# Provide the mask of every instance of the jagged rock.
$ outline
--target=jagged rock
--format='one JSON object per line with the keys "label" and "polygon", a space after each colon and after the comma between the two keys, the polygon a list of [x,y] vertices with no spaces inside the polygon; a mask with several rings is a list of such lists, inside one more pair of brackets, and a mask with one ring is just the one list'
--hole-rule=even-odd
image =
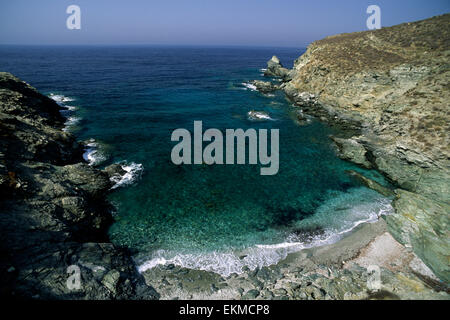
{"label": "jagged rock", "polygon": [[[95,169],[82,161],[83,148],[71,134],[62,131],[64,120],[60,113],[61,107],[49,98],[42,95],[29,85],[8,73],[0,72],[0,198],[0,249],[2,253],[0,261],[0,297],[48,299],[155,299],[159,297],[152,287],[146,285],[143,278],[137,271],[130,254],[125,250],[108,243],[107,230],[112,221],[110,206],[105,197],[112,185],[108,173]],[[80,271],[81,288],[71,288],[67,283],[69,266]]]}
{"label": "jagged rock", "polygon": [[253,84],[259,92],[264,93],[270,93],[274,91],[279,89],[279,86],[271,82],[265,81],[255,80],[250,83]]}
{"label": "jagged rock", "polygon": [[244,300],[252,300],[256,299],[259,295],[260,293],[259,291],[255,289],[252,289],[248,291],[242,296],[243,301]]}
{"label": "jagged rock", "polygon": [[[449,205],[450,183],[450,114],[447,107],[450,96],[448,85],[450,78],[449,56],[450,44],[447,40],[450,34],[450,13],[425,20],[376,30],[331,36],[311,44],[303,55],[296,60],[287,80],[281,87],[289,98],[306,113],[316,116],[322,120],[356,131],[358,139],[334,139],[339,149],[340,156],[368,168],[376,169],[385,175],[395,186],[414,193],[423,208],[436,208],[436,203]],[[443,234],[432,235],[429,223],[423,223],[419,217],[426,217],[422,209],[410,206],[408,227],[401,227],[407,222],[394,215],[391,219],[399,224],[390,223],[392,232],[405,238],[422,239],[409,242],[429,266],[433,265],[439,275],[448,279],[438,262],[443,253],[442,239],[438,240]],[[433,219],[440,222],[447,220],[448,212],[433,209]],[[278,58],[270,62],[273,71],[280,68]],[[397,208],[401,207],[402,200],[397,200]],[[437,246],[431,245],[433,237]],[[426,242],[426,255],[423,247]],[[425,235],[419,237],[421,230]]]}
{"label": "jagged rock", "polygon": [[397,195],[393,205],[396,210],[395,214],[386,217],[386,221],[390,232],[396,240],[405,245],[413,248],[413,250],[437,276],[448,283],[450,280],[450,267],[448,261],[448,257],[450,250],[450,236],[449,219],[450,206],[445,203],[435,201],[424,196],[399,189],[396,191]]}
{"label": "jagged rock", "polygon": [[390,190],[390,189],[383,186],[376,182],[353,170],[349,170],[347,171],[346,171],[349,175],[355,178],[363,184],[369,188],[376,191],[381,194],[387,197],[392,197],[395,195],[394,191]]}
{"label": "jagged rock", "polygon": [[108,175],[109,179],[109,181],[120,181],[121,177],[123,177],[127,172],[123,169],[122,165],[118,164],[114,164],[107,166],[103,171]]}
{"label": "jagged rock", "polygon": [[282,296],[287,294],[287,291],[285,289],[281,288],[273,290],[273,293],[276,295]]}
{"label": "jagged rock", "polygon": [[295,119],[296,123],[302,126],[307,124],[311,122],[312,121],[312,117],[306,114],[305,114],[301,109],[296,112],[295,113]]}
{"label": "jagged rock", "polygon": [[102,281],[102,284],[106,286],[114,295],[116,292],[116,291],[119,279],[120,279],[120,272],[116,270],[111,270],[105,275]]}
{"label": "jagged rock", "polygon": [[317,105],[317,97],[313,94],[306,92],[295,92],[295,88],[289,87],[291,86],[286,85],[284,88],[286,93],[288,91],[288,95],[297,105],[305,107],[313,107]]}
{"label": "jagged rock", "polygon": [[256,111],[252,110],[248,112],[248,119],[251,120],[258,121],[271,120],[271,118],[268,113],[267,113],[263,111]]}
{"label": "jagged rock", "polygon": [[340,158],[351,161],[360,165],[366,168],[372,168],[372,164],[368,161],[366,155],[367,151],[362,144],[361,144],[354,138],[347,139],[339,138],[331,136],[331,138],[338,148]]}
{"label": "jagged rock", "polygon": [[113,164],[108,166],[103,170],[111,177],[116,175],[123,176],[126,172],[122,167],[122,165],[118,164]]}
{"label": "jagged rock", "polygon": [[274,56],[267,62],[267,69],[264,73],[265,76],[269,76],[280,77],[283,79],[288,79],[289,75],[289,70],[283,67],[278,57]]}
{"label": "jagged rock", "polygon": [[261,291],[260,295],[261,297],[262,298],[266,300],[272,299],[274,298],[274,294],[270,290],[264,289],[266,290]]}

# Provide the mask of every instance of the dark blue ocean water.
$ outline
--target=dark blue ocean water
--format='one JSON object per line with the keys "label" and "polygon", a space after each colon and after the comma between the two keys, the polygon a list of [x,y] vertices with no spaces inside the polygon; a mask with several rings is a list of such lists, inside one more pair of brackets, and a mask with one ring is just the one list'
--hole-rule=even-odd
{"label": "dark blue ocean water", "polygon": [[[328,136],[336,132],[314,119],[305,125],[299,125],[295,120],[297,111],[282,94],[264,95],[245,87],[248,81],[263,78],[261,69],[275,53],[287,67],[305,50],[284,48],[207,48],[185,47],[16,47],[0,46],[0,70],[11,72],[65,105],[75,107],[69,114],[68,128],[81,140],[91,140],[92,149],[89,157],[93,164],[100,167],[119,162],[130,172],[109,197],[117,208],[115,224],[109,229],[112,242],[131,247],[142,270],[160,263],[170,263],[216,271],[226,275],[232,272],[239,272],[244,264],[253,267],[275,263],[288,253],[305,247],[335,241],[361,221],[372,220],[379,214],[391,210],[390,201],[348,178],[345,169],[359,170],[381,181],[376,173],[365,171],[336,157]],[[233,129],[240,128],[280,128],[280,170],[276,176],[261,176],[256,165],[192,165],[176,166],[170,162],[170,153],[174,144],[170,139],[173,130],[179,128],[193,129],[193,120],[203,120],[203,128]],[[267,112],[273,120],[251,122],[246,114],[251,110]]]}

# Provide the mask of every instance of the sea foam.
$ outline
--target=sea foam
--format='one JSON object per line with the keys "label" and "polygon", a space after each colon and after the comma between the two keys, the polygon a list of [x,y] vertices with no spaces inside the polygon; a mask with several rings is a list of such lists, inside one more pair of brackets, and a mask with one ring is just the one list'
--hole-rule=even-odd
{"label": "sea foam", "polygon": [[74,126],[80,122],[81,118],[73,116],[69,116],[64,124],[65,127],[61,130],[66,131],[67,131],[71,128],[70,127]]}
{"label": "sea foam", "polygon": [[314,215],[299,222],[296,227],[307,229],[324,227],[323,231],[307,239],[296,233],[289,234],[284,242],[272,244],[260,244],[241,250],[217,251],[201,253],[183,253],[166,250],[158,250],[140,264],[138,268],[139,272],[144,272],[159,265],[173,264],[185,268],[202,270],[214,272],[226,277],[234,273],[239,274],[243,272],[243,268],[247,267],[251,270],[275,264],[287,257],[288,254],[305,249],[334,243],[363,223],[372,223],[378,221],[379,217],[393,213],[391,201],[366,188],[355,188],[346,192],[330,195],[329,199],[322,204]]}
{"label": "sea foam", "polygon": [[94,166],[98,165],[107,159],[103,152],[101,152],[99,144],[93,139],[92,138],[86,146],[85,151],[83,154],[83,158],[87,161],[89,165]]}
{"label": "sea foam", "polygon": [[73,116],[73,112],[76,110],[76,106],[69,106],[64,104],[67,102],[74,101],[74,99],[63,95],[50,93],[49,97],[59,104],[60,106],[66,108],[62,110],[60,110],[61,115],[65,117],[66,118],[66,122],[64,124],[65,126],[62,130],[66,132],[73,126],[77,124],[78,124],[81,119],[81,118]]}
{"label": "sea foam", "polygon": [[116,184],[110,189],[115,189],[119,187],[127,186],[132,184],[140,178],[144,169],[143,165],[141,164],[137,164],[133,162],[129,163],[124,162],[120,164],[122,168],[126,173],[124,175],[120,176],[115,176],[111,177],[111,181],[112,181]]}
{"label": "sea foam", "polygon": [[76,99],[59,94],[50,93],[49,96],[52,99],[58,103],[63,103],[73,101]]}
{"label": "sea foam", "polygon": [[254,85],[248,82],[245,82],[241,84],[244,86],[244,89],[253,91],[257,91],[257,87]]}
{"label": "sea foam", "polygon": [[249,120],[253,121],[256,120],[271,120],[273,121],[274,119],[270,117],[267,113],[259,111],[249,111],[247,114]]}

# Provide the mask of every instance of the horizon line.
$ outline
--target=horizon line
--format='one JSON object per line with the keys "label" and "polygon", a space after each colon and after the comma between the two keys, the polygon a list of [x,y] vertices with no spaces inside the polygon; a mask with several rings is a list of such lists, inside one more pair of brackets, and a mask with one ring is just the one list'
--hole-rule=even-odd
{"label": "horizon line", "polygon": [[257,48],[284,48],[301,49],[305,49],[311,44],[305,45],[301,45],[297,46],[291,45],[257,45],[235,44],[168,44],[146,43],[139,44],[129,43],[130,44],[122,43],[117,44],[109,43],[104,43],[106,44],[98,43],[87,44],[81,43],[77,44],[59,43],[48,43],[44,44],[26,43],[0,43],[0,46],[47,46],[74,47],[91,46],[95,47],[108,46],[115,46],[119,47],[130,46],[144,46],[165,47],[163,46],[172,47],[234,47]]}

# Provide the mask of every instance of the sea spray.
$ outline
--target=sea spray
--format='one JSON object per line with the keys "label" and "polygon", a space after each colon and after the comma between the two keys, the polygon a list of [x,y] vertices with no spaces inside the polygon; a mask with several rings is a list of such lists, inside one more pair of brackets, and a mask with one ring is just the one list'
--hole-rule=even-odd
{"label": "sea spray", "polygon": [[70,102],[76,100],[73,98],[69,97],[59,94],[50,93],[49,96],[52,99],[56,102],[62,104],[67,103],[65,102]]}
{"label": "sea spray", "polygon": [[105,156],[104,152],[100,150],[100,146],[94,139],[90,139],[88,143],[87,142],[83,156],[84,160],[88,162],[88,164],[92,166],[96,166],[100,164],[105,161],[106,161],[107,157]]}
{"label": "sea spray", "polygon": [[111,176],[111,181],[115,183],[113,187],[110,189],[115,189],[120,187],[127,186],[132,184],[140,178],[142,174],[144,169],[142,164],[137,164],[133,162],[129,163],[125,162],[122,162],[121,165],[122,169],[126,172],[122,175]]}
{"label": "sea spray", "polygon": [[53,100],[59,105],[65,109],[60,110],[61,115],[63,115],[66,119],[63,130],[64,132],[70,131],[72,127],[76,126],[81,120],[81,118],[74,115],[73,114],[74,112],[77,108],[74,106],[69,106],[64,103],[69,102],[76,100],[75,99],[59,94],[55,94],[51,93],[50,92],[49,97]]}

